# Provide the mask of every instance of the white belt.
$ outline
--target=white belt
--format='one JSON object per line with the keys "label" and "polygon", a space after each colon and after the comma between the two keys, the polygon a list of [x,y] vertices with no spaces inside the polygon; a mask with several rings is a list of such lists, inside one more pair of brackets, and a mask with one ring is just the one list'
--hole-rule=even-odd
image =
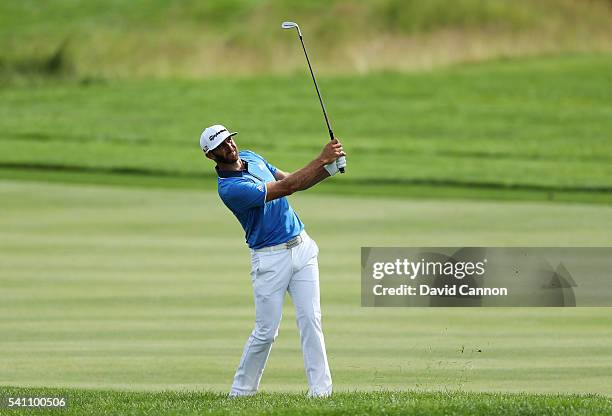
{"label": "white belt", "polygon": [[283,243],[277,245],[265,247],[258,249],[253,250],[256,252],[270,252],[290,249],[297,246],[303,242],[305,234],[305,231],[302,231],[299,235]]}

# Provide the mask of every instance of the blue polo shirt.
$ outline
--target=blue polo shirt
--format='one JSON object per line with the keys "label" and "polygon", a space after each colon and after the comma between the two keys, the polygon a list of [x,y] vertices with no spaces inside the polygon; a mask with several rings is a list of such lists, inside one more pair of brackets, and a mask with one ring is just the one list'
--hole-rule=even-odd
{"label": "blue polo shirt", "polygon": [[275,181],[274,175],[277,169],[256,153],[246,150],[240,152],[239,156],[245,163],[245,171],[221,171],[217,169],[218,176],[218,192],[221,199],[237,218],[245,231],[246,242],[252,250],[283,243],[300,234],[305,227],[285,197],[266,202],[266,183]]}

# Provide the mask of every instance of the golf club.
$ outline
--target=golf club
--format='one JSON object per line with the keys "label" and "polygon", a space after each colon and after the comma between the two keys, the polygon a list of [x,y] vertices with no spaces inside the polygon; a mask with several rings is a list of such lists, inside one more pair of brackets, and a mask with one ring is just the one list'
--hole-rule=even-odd
{"label": "golf club", "polygon": [[[302,46],[305,54],[308,65],[315,87],[323,112],[330,137],[330,141],[334,139],[334,134],[332,130],[322,98],[317,83],[309,58],[305,47],[302,34],[300,29],[297,23],[288,21],[284,21],[281,26],[284,29],[289,29],[296,28]],[[339,165],[345,165],[346,163],[345,158],[346,157],[342,156],[335,161]],[[345,173],[345,168],[340,166],[339,170],[341,173]]]}

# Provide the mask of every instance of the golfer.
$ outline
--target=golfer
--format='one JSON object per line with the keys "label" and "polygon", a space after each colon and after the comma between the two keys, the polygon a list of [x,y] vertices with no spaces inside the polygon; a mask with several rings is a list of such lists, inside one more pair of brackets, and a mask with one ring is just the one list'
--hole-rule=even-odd
{"label": "golfer", "polygon": [[214,125],[205,129],[200,138],[200,146],[207,157],[215,162],[218,176],[218,193],[223,202],[237,218],[245,231],[246,242],[251,250],[251,275],[256,311],[255,326],[247,341],[233,381],[230,396],[240,396],[256,394],[273,342],[277,338],[285,293],[289,292],[295,305],[297,322],[300,334],[306,373],[309,385],[309,397],[324,397],[332,393],[332,381],[327,358],[321,322],[318,261],[318,247],[304,230],[304,225],[287,201],[286,196],[298,191],[304,190],[337,173],[339,168],[335,160],[345,154],[339,140],[330,141],[323,149],[320,155],[301,169],[291,173],[284,172],[270,164],[262,157],[248,150],[239,152],[233,137],[236,133],[230,133],[223,125]]}

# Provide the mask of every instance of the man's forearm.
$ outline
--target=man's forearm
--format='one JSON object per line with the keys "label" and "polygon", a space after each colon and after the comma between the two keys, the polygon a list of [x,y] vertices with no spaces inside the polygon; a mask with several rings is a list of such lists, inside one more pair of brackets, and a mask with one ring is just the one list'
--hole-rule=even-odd
{"label": "man's forearm", "polygon": [[329,173],[325,170],[323,162],[318,157],[304,167],[290,174],[283,180],[286,181],[292,192],[302,191],[311,187],[329,176]]}
{"label": "man's forearm", "polygon": [[[265,201],[267,202],[290,195],[295,192],[301,191],[309,188],[338,171],[335,162],[339,157],[345,155],[340,142],[336,138],[327,143],[319,156],[313,160],[303,168],[285,176],[284,172],[277,171],[275,175],[277,181],[266,182],[266,194]],[[283,179],[278,180],[279,176]]]}

